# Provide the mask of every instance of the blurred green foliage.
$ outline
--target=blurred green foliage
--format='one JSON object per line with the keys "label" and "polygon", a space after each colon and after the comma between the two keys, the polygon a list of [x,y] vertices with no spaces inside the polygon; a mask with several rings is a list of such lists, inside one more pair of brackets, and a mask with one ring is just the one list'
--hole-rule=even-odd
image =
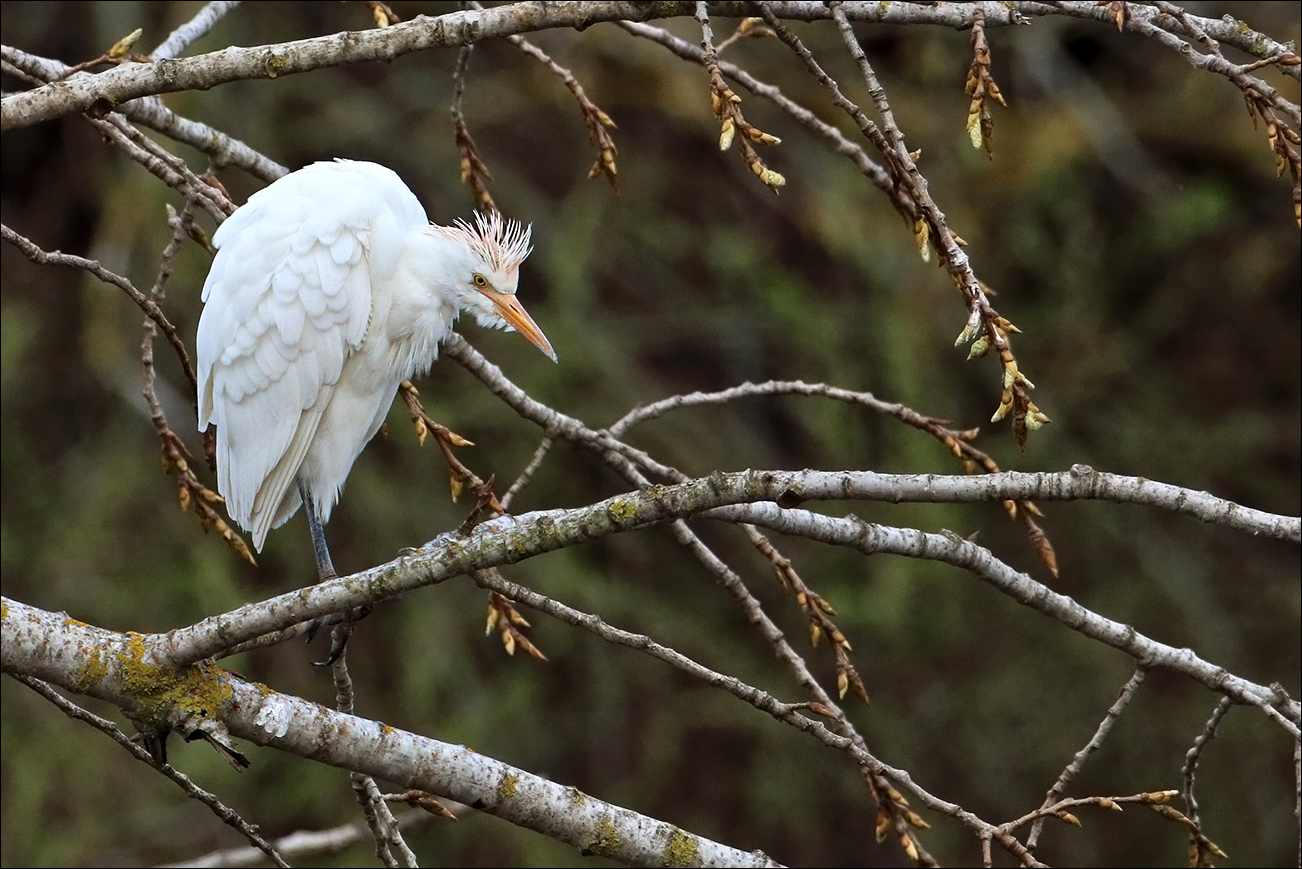
{"label": "blurred green foliage", "polygon": [[[971,148],[965,129],[968,35],[930,27],[860,27],[860,34],[931,187],[1004,314],[1020,327],[1017,354],[1053,423],[1019,454],[1005,425],[986,425],[979,443],[1007,469],[1062,470],[1077,462],[1200,489],[1272,512],[1299,513],[1299,243],[1288,191],[1234,87],[1135,35],[1080,21],[1050,19],[988,36],[1007,109],[996,108],[994,160]],[[640,402],[770,378],[830,382],[975,427],[998,405],[998,367],[952,346],[966,314],[945,273],[920,261],[907,227],[856,170],[766,103],[743,92],[747,119],[784,140],[763,155],[789,182],[776,198],[732,154],[720,155],[703,71],[609,25],[532,35],[617,122],[622,197],[585,175],[593,157],[571,95],[545,69],[503,42],[478,46],[464,106],[503,210],[534,225],[535,252],[522,271],[521,295],[561,356],[554,366],[519,338],[465,327],[468,337],[534,397],[598,427]],[[873,844],[873,810],[861,780],[845,759],[673,669],[537,616],[532,636],[552,662],[508,658],[483,632],[485,595],[463,579],[412,596],[369,617],[349,645],[360,713],[474,749],[727,843],[807,866],[905,865],[895,843]],[[315,574],[303,518],[272,534],[255,570],[179,511],[140,397],[140,313],[117,291],[74,271],[36,267],[3,246],[0,578],[6,595],[115,630],[160,631],[306,584]],[[994,821],[1029,812],[1094,730],[1134,663],[1020,607],[955,569],[777,540],[810,584],[835,605],[874,703],[851,712],[873,751],[935,793]],[[1062,575],[1050,581],[1021,532],[996,506],[853,505],[866,520],[966,534],[1088,607],[1255,680],[1299,691],[1299,549],[1133,506],[1044,504]],[[169,785],[11,680],[3,680],[3,865],[145,865],[241,844],[235,835]],[[233,135],[290,167],[337,156],[376,160],[397,169],[440,223],[469,212],[447,116],[455,50],[165,97],[173,109]],[[3,136],[3,221],[45,248],[90,256],[148,288],[169,235],[162,209],[179,198],[72,116]],[[730,601],[661,531],[555,553],[511,568],[510,577],[791,700],[804,698]],[[835,402],[787,397],[679,412],[633,430],[632,442],[694,475],[715,469],[818,467],[949,473],[960,470],[938,445],[912,429]],[[418,448],[401,407],[357,463],[327,534],[340,570],[368,567],[460,523],[437,451]],[[1241,865],[1283,865],[1297,855],[1289,739],[1258,713],[1233,709],[1204,759],[1200,790],[1206,832]],[[1179,766],[1218,698],[1184,679],[1156,671],[1069,795],[1179,788]],[[172,745],[172,760],[272,836],[356,819],[345,774],[260,750],[240,777],[202,745]],[[198,3],[0,3],[5,43],[71,63],[95,56],[137,26],[146,51],[199,9]],[[541,435],[447,361],[420,384],[431,414],[478,444],[461,457],[479,473],[509,483],[527,462]],[[1053,865],[1172,865],[1185,859],[1182,829],[1136,808],[1122,815],[1082,810],[1083,830],[1049,827],[1038,856]],[[428,865],[574,865],[574,851],[474,812],[412,837]],[[249,4],[226,17],[191,53],[371,27],[363,4]],[[560,447],[513,506],[516,511],[582,504],[629,488],[586,454]],[[742,40],[726,55],[858,138],[777,40]],[[231,660],[230,667],[287,692],[330,703],[320,648],[290,646]],[[807,629],[759,556],[730,529],[703,526],[700,533],[738,568],[801,650]],[[193,244],[182,251],[164,308],[191,341],[209,256]],[[924,842],[944,865],[975,862],[978,844],[954,822],[931,814]],[[864,91],[831,26],[794,28],[858,101]],[[164,410],[199,455],[180,368],[160,344]],[[1235,14],[1279,40],[1299,38],[1296,4],[1235,3]],[[239,202],[261,184],[226,169],[222,179]],[[823,646],[807,653],[827,686],[835,679]],[[368,845],[310,865],[366,863]],[[1264,70],[1270,83],[1297,101],[1297,83]],[[446,11],[446,4],[408,3],[399,14]],[[666,25],[695,43],[693,22]]]}

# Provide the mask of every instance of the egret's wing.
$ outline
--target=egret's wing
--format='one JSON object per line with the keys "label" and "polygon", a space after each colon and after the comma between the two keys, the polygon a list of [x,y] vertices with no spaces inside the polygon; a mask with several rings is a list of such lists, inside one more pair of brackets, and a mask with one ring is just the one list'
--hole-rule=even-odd
{"label": "egret's wing", "polygon": [[[368,173],[373,169],[388,174],[415,207],[419,225],[426,220],[417,200],[392,173],[372,164],[322,163],[293,173],[251,197],[213,236],[218,250],[203,291],[205,306],[198,329],[199,428],[217,425],[218,486],[232,518],[252,533],[255,546],[260,550],[269,529],[291,517],[300,503],[294,481],[348,357],[364,340],[372,307],[371,261],[375,252],[386,260],[396,259],[395,238],[414,214],[399,214]],[[317,445],[321,448],[360,449],[360,445]]]}

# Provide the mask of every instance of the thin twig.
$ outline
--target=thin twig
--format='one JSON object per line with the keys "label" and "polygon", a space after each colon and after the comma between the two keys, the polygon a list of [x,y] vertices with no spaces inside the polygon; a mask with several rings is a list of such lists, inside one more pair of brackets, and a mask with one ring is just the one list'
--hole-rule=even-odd
{"label": "thin twig", "polygon": [[415,429],[419,443],[423,445],[427,435],[433,435],[449,469],[451,494],[454,501],[467,489],[477,497],[477,504],[463,524],[462,531],[467,533],[478,520],[481,512],[487,512],[495,516],[505,514],[505,509],[498,500],[493,490],[493,479],[483,480],[459,460],[452,451],[453,447],[473,446],[472,442],[462,437],[431,418],[420,403],[418,389],[408,379],[399,386],[399,395],[407,407]]}
{"label": "thin twig", "polygon": [[453,74],[453,96],[450,109],[455,141],[460,157],[460,180],[470,187],[476,208],[482,212],[490,213],[498,209],[484,181],[491,180],[491,174],[481,157],[467,126],[462,109],[466,72],[475,45],[467,44],[460,49]]}
{"label": "thin twig", "polygon": [[43,696],[69,717],[88,724],[109,736],[137,760],[153,767],[184,791],[187,796],[207,806],[218,819],[234,829],[276,865],[288,869],[288,864],[274,846],[260,836],[255,826],[248,823],[234,810],[227,806],[216,797],[194,784],[193,780],[166,763],[160,764],[135,741],[125,735],[115,724],[92,713],[60,695],[53,687],[39,679],[12,673],[6,674]]}
{"label": "thin twig", "polygon": [[[224,500],[199,481],[191,466],[193,457],[183,441],[170,427],[155,391],[156,374],[153,348],[157,324],[147,316],[142,326],[141,359],[143,373],[142,395],[145,399],[151,421],[160,440],[164,466],[168,472],[176,475],[180,507],[184,511],[193,510],[203,530],[215,529],[225,542],[246,561],[256,565],[256,561],[246,542],[222,517],[215,508]],[[167,204],[168,222],[174,232],[160,260],[158,275],[150,292],[150,298],[156,305],[165,299],[165,287],[183,242],[190,235],[189,226],[192,215],[189,207],[179,216],[171,206]],[[197,397],[192,395],[192,407],[197,408]]]}
{"label": "thin twig", "polygon": [[[322,830],[301,830],[271,840],[272,846],[286,858],[319,858],[325,855],[337,854],[350,847],[370,838],[370,832],[363,821]],[[255,848],[233,848],[210,852],[187,860],[163,865],[162,869],[213,869],[217,867],[260,866],[265,858]],[[410,833],[433,822],[437,815],[422,804],[420,811],[404,812],[400,820],[403,829]]]}
{"label": "thin twig", "polygon": [[555,441],[549,436],[544,436],[531,459],[499,500],[504,510],[509,510],[511,501],[530,481],[550,453]]}
{"label": "thin twig", "polygon": [[505,579],[498,571],[477,571],[471,576],[480,587],[508,597],[572,626],[582,628],[610,643],[640,651],[714,687],[718,687],[778,720],[807,732],[814,718],[802,713],[808,711],[836,722],[836,718],[823,704],[787,703],[779,700],[768,693],[739,679],[709,668],[673,649],[655,642],[651,637],[622,630],[611,625],[595,614],[584,612]]}
{"label": "thin twig", "polygon": [[[389,869],[418,866],[418,862],[400,834],[397,820],[393,815],[373,778],[363,773],[349,771],[349,778],[357,800],[362,808],[364,819],[373,836],[376,856]],[[355,698],[353,686],[347,665],[347,650],[345,646],[331,664],[332,678],[336,694],[336,707],[339,712],[350,715],[354,714]],[[347,630],[342,625],[334,631]],[[394,850],[398,851],[398,857],[394,857]]]}
{"label": "thin twig", "polygon": [[969,358],[981,357],[994,348],[1002,370],[1002,395],[992,421],[998,421],[1011,414],[1014,436],[1019,447],[1024,447],[1028,432],[1051,421],[1031,400],[1028,392],[1034,386],[1020,371],[1009,342],[1010,334],[1020,331],[993,308],[983,285],[976,276],[960,245],[960,240],[948,227],[945,216],[928,193],[928,182],[916,165],[916,155],[909,151],[882,86],[855,35],[841,3],[837,0],[827,4],[849,54],[858,66],[882,122],[882,128],[869,119],[860,107],[849,100],[801,41],[776,16],[765,3],[754,4],[776,35],[800,57],[809,71],[830,94],[835,104],[849,115],[887,161],[887,168],[896,184],[907,191],[919,208],[913,231],[923,260],[929,260],[933,249],[938,253],[952,280],[967,301],[969,316],[956,344],[972,343]]}
{"label": "thin twig", "polygon": [[[496,591],[490,591],[485,635],[497,632],[507,654],[512,656],[518,648],[537,660],[548,661],[547,656],[529,639],[523,630],[531,627],[530,623],[518,610],[510,598]],[[482,575],[490,580],[502,578],[497,568],[490,568],[484,571],[474,571],[471,575],[481,586],[486,587],[480,580]]]}
{"label": "thin twig", "polygon": [[1221,721],[1233,705],[1229,697],[1222,697],[1201,732],[1188,752],[1181,770],[1182,782],[1181,796],[1185,805],[1185,813],[1193,825],[1190,835],[1190,862],[1197,867],[1210,867],[1212,856],[1225,856],[1212,848],[1211,843],[1200,832],[1199,806],[1194,793],[1197,771],[1202,754],[1215,736]]}
{"label": "thin twig", "polygon": [[[607,429],[612,436],[620,437],[633,426],[675,410],[695,406],[720,404],[748,397],[788,395],[820,396],[868,408],[877,413],[892,417],[931,436],[960,461],[970,474],[981,470],[988,474],[999,473],[1001,468],[990,456],[972,444],[980,430],[976,428],[961,430],[951,429],[944,420],[924,415],[902,404],[882,401],[869,392],[853,391],[818,383],[811,384],[800,381],[768,381],[761,383],[747,383],[712,393],[697,392],[682,394],[635,408]],[[1022,500],[1009,500],[1003,504],[1010,516],[1023,522],[1037,550],[1053,574],[1057,575],[1056,557],[1052,547],[1032,517],[1043,515],[1033,502]]]}
{"label": "thin twig", "polygon": [[1113,811],[1121,811],[1122,804],[1135,804],[1147,806],[1158,811],[1163,817],[1180,822],[1188,826],[1189,820],[1166,804],[1177,795],[1179,791],[1169,789],[1150,792],[1143,792],[1126,796],[1097,796],[1062,799],[1000,826],[1007,832],[1027,824],[1040,822],[1048,818],[1055,818],[1072,826],[1080,826],[1079,821],[1068,809],[1086,806],[1093,806]]}
{"label": "thin twig", "polygon": [[[1147,671],[1143,666],[1137,668],[1121,690],[1117,699],[1108,710],[1089,742],[1075,754],[1073,758],[1047,793],[1041,807],[1042,812],[1059,801],[1068,784],[1079,774],[1088,758],[1100,748],[1123,711],[1133,699],[1139,687],[1144,681]],[[1035,850],[1043,827],[1045,816],[1041,816],[1034,821],[1026,843],[1028,848]]]}
{"label": "thin twig", "polygon": [[137,289],[129,280],[106,269],[97,261],[57,251],[48,252],[7,226],[0,225],[0,238],[18,248],[32,262],[39,265],[57,265],[81,269],[90,273],[103,282],[119,288],[156,324],[176,352],[192,394],[197,394],[197,380],[184,344],[175,327],[167,318],[158,306]]}
{"label": "thin twig", "polygon": [[[869,157],[862,147],[846,138],[839,129],[819,118],[815,113],[785,96],[777,86],[761,81],[739,66],[720,59],[717,66],[723,74],[756,95],[768,100],[817,137],[824,140],[833,151],[851,160],[864,176],[884,193],[910,226],[914,225],[916,206],[912,199],[893,183],[888,172]],[[660,44],[681,58],[697,63],[702,63],[704,54],[701,48],[677,37],[662,28],[631,21],[619,21],[618,25],[633,34]]]}
{"label": "thin twig", "polygon": [[110,113],[103,119],[86,119],[110,141],[117,145],[133,160],[141,165],[169,186],[181,193],[187,201],[202,208],[219,224],[237,208],[224,191],[206,182],[194,173],[183,160],[170,153],[144,135],[120,114]]}
{"label": "thin twig", "polygon": [[728,151],[735,141],[741,157],[753,174],[776,194],[786,183],[785,177],[768,167],[755,151],[752,142],[768,145],[779,145],[780,139],[761,130],[746,120],[740,108],[741,98],[730,89],[724,80],[714,43],[707,2],[699,0],[695,5],[695,17],[701,30],[701,61],[709,76],[711,106],[714,116],[721,121],[719,144],[720,151]]}
{"label": "thin twig", "polygon": [[[609,131],[617,129],[614,121],[589,98],[579,82],[570,70],[557,63],[543,50],[520,35],[507,35],[507,41],[540,62],[570,90],[578,103],[586,126],[590,142],[597,151],[597,158],[589,172],[590,180],[604,175],[616,195],[621,191],[615,159],[617,149]],[[482,4],[470,0],[469,8],[483,10]]]}

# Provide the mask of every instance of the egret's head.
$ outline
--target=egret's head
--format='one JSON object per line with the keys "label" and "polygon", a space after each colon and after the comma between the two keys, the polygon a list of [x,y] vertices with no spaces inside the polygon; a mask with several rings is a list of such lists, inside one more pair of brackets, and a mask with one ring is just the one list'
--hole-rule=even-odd
{"label": "egret's head", "polygon": [[530,228],[513,221],[504,221],[496,210],[486,217],[477,211],[474,225],[458,219],[453,226],[435,228],[458,243],[465,253],[463,268],[457,271],[464,276],[457,287],[457,294],[462,310],[472,313],[480,325],[491,328],[502,328],[519,332],[551,359],[556,361],[556,355],[546,337],[517,299],[516,294],[520,266],[530,252]]}

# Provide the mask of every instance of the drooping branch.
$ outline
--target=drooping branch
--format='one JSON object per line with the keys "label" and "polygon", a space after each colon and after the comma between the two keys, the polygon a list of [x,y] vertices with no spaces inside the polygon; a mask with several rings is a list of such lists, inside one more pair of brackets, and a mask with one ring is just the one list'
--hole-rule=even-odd
{"label": "drooping branch", "polygon": [[[912,227],[916,209],[911,198],[892,183],[888,172],[870,158],[860,145],[851,141],[835,126],[823,120],[811,110],[786,96],[777,86],[761,81],[744,69],[723,59],[718,59],[718,68],[723,74],[754,94],[768,100],[822,140],[837,153],[850,159],[869,181],[889,197],[893,205]],[[622,21],[618,24],[629,32],[662,45],[681,58],[697,63],[703,63],[704,53],[699,46],[679,38],[662,28],[635,22]]]}
{"label": "drooping branch", "polygon": [[[243,169],[264,182],[271,182],[289,172],[287,168],[253,149],[244,142],[210,126],[176,114],[157,96],[147,96],[132,100],[116,108],[131,121],[153,130],[209,156],[215,165],[230,165]],[[61,62],[31,54],[9,46],[0,48],[5,63],[38,82],[61,81],[71,68]]]}
{"label": "drooping branch", "polygon": [[159,673],[138,655],[138,635],[116,634],[5,598],[2,670],[23,673],[118,705],[134,715],[172,714],[193,726],[199,719],[231,736],[317,762],[379,778],[449,798],[592,853],[637,866],[685,865],[778,866],[764,854],[731,848],[498,761],[463,746],[453,745],[344,713],[246,681],[238,675],[210,667],[195,678],[177,685],[170,695],[152,698],[159,705],[153,710],[141,705],[138,692]]}
{"label": "drooping branch", "polygon": [[63,697],[49,683],[23,674],[5,672],[43,697],[70,718],[80,721],[106,734],[138,761],[154,767],[188,796],[204,805],[220,820],[249,840],[259,860],[265,856],[277,866],[287,869],[289,865],[275,846],[264,839],[256,828],[214,795],[201,788],[188,776],[168,764],[160,764],[136,741],[128,737],[112,722],[94,714]]}
{"label": "drooping branch", "polygon": [[[309,620],[384,600],[479,569],[505,565],[581,543],[679,518],[696,516],[748,523],[868,553],[894,554],[940,561],[966,569],[1020,603],[1131,656],[1144,665],[1179,671],[1212,689],[1260,708],[1296,736],[1302,711],[1296,701],[1228,673],[1191,652],[1163,644],[1089,610],[1000,561],[982,547],[951,534],[934,534],[865,523],[855,517],[836,518],[778,505],[814,499],[876,498],[884,501],[925,500],[997,500],[1020,496],[1098,497],[1103,491],[1138,497],[1152,482],[1116,478],[1122,485],[1111,490],[1112,477],[1092,474],[1011,474],[976,477],[899,476],[856,473],[748,471],[731,474],[719,473],[678,486],[652,486],[578,509],[542,511],[482,523],[467,535],[445,534],[411,554],[366,571],[245,606],[151,640],[146,646],[159,663],[178,665],[222,654],[231,646]],[[1230,524],[1247,509],[1226,502],[1206,513],[1202,507],[1185,508],[1182,502],[1197,501],[1198,494],[1184,490],[1185,498],[1164,502],[1165,508]],[[1296,541],[1299,519],[1272,516],[1250,526]]]}
{"label": "drooping branch", "polygon": [[[1039,811],[1044,811],[1057,803],[1063,795],[1071,781],[1080,773],[1089,757],[1102,746],[1120,716],[1135,697],[1147,674],[1147,670],[1142,666],[1137,668],[1119,693],[1118,698],[1108,710],[1090,740],[1076,754],[1047,793]],[[1035,818],[1027,839],[1028,848],[1035,849],[1046,817]]]}
{"label": "drooping branch", "polygon": [[30,260],[39,265],[58,265],[81,269],[90,273],[100,280],[121,289],[161,330],[176,353],[193,395],[197,392],[197,382],[189,359],[189,355],[174,326],[158,306],[136,288],[129,280],[106,269],[97,261],[57,251],[48,252],[7,226],[0,228],[0,238],[16,247]]}

